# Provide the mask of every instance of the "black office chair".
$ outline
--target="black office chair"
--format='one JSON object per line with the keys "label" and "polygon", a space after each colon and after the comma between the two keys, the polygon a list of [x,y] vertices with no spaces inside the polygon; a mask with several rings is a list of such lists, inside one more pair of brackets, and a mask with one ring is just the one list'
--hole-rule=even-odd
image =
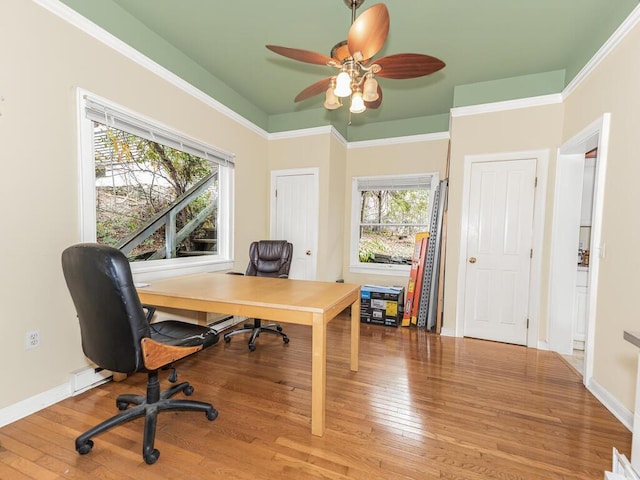
{"label": "black office chair", "polygon": [[98,366],[111,371],[129,374],[145,371],[148,375],[146,395],[122,394],[116,400],[116,408],[123,411],[81,434],[75,441],[76,450],[82,455],[89,453],[94,445],[91,438],[112,428],[139,417],[145,417],[142,455],[147,465],[157,462],[160,452],[154,448],[154,443],[158,412],[165,410],[187,410],[204,412],[208,420],[214,420],[219,412],[209,403],[183,399],[170,399],[180,391],[189,397],[195,389],[187,382],[181,382],[161,393],[158,370],[172,368],[169,381],[176,382],[177,377],[171,363],[217,343],[219,336],[207,327],[171,320],[149,324],[155,309],[141,304],[134,284],[128,260],[118,249],[96,244],[78,244],[65,249],[62,255],[62,266],[66,282],[78,315],[84,354]]}
{"label": "black office chair", "polygon": [[[244,275],[267,277],[288,278],[292,257],[293,245],[287,241],[275,240],[264,240],[251,243],[249,254],[249,264]],[[276,323],[262,325],[261,319],[254,319],[254,322],[245,324],[243,328],[234,330],[224,335],[224,342],[229,343],[232,336],[244,333],[251,333],[248,343],[248,346],[251,351],[255,351],[255,342],[259,335],[264,332],[279,335],[283,338],[284,344],[289,343],[289,339],[287,335],[282,332],[282,327]]]}

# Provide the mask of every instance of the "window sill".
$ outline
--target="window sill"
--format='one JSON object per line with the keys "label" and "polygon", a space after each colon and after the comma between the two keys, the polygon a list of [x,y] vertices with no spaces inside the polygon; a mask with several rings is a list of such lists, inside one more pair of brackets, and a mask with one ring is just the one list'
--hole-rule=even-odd
{"label": "window sill", "polygon": [[408,276],[410,272],[411,266],[407,265],[379,264],[370,264],[361,263],[357,264],[351,264],[349,269],[350,273],[383,275],[404,276]]}
{"label": "window sill", "polygon": [[181,258],[183,259],[162,260],[144,263],[130,263],[135,282],[145,282],[165,278],[205,272],[213,272],[217,271],[230,270],[234,265],[233,260],[217,258],[215,259],[191,258]]}

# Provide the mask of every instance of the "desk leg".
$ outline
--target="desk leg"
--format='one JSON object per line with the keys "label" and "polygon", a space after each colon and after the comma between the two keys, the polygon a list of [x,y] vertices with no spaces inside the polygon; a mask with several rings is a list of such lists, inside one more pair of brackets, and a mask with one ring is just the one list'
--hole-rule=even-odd
{"label": "desk leg", "polygon": [[323,316],[319,314],[313,314],[312,337],[312,401],[311,424],[312,434],[318,436],[323,436],[325,428],[325,411],[326,389],[326,341],[327,331]]}
{"label": "desk leg", "polygon": [[351,346],[350,367],[351,371],[357,372],[359,368],[359,349],[360,327],[360,296],[351,306]]}

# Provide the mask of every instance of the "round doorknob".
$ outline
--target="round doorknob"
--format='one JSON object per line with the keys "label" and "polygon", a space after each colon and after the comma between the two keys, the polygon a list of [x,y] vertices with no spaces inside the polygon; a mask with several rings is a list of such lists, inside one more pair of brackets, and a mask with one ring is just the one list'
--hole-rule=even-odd
{"label": "round doorknob", "polygon": [[311,255],[311,251],[309,250],[308,250],[304,253],[306,253],[306,255],[310,256]]}
{"label": "round doorknob", "polygon": [[470,257],[469,259],[469,263],[476,263],[476,258],[474,257]]}

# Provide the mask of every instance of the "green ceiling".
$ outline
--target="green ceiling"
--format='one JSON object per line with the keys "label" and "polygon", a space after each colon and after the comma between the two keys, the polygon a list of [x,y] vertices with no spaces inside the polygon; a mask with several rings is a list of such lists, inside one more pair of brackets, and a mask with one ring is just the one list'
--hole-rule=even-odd
{"label": "green ceiling", "polygon": [[[442,59],[448,66],[431,76],[407,80],[379,79],[385,99],[379,109],[353,116],[350,127],[346,107],[330,112],[322,108],[323,94],[296,104],[293,99],[305,87],[336,72],[333,68],[297,62],[277,55],[264,48],[267,43],[309,50],[329,55],[332,45],[346,38],[352,15],[343,0],[60,0],[65,4],[266,131],[275,132],[332,124],[350,141],[444,131],[448,130],[449,108],[561,92],[637,5],[635,0],[385,0],[391,19],[389,36],[382,50],[375,58],[396,53],[424,53]],[[379,1],[367,0],[357,14]]]}

